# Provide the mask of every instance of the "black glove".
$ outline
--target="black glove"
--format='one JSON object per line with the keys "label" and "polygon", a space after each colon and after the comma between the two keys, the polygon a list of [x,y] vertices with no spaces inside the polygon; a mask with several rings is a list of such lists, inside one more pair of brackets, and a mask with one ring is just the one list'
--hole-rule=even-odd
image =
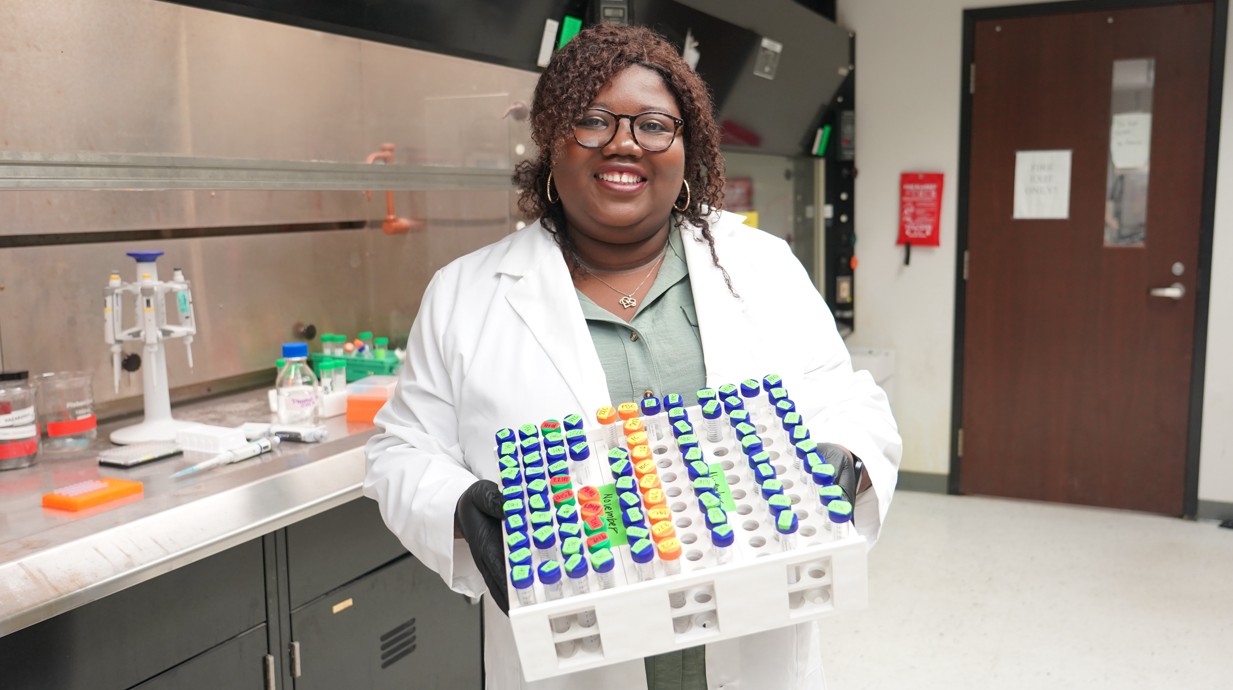
{"label": "black glove", "polygon": [[848,451],[837,445],[829,443],[818,443],[816,453],[827,463],[835,467],[835,484],[841,487],[846,500],[854,506],[857,492],[859,488],[863,471],[863,463]]}
{"label": "black glove", "polygon": [[489,480],[479,480],[470,486],[461,496],[456,506],[455,525],[467,543],[473,559],[487,586],[489,595],[501,610],[508,615],[508,595],[502,525],[504,497],[495,483]]}

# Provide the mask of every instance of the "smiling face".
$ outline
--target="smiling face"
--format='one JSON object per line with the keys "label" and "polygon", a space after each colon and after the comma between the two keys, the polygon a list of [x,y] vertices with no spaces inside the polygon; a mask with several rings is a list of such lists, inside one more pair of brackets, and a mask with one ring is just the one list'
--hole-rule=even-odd
{"label": "smiling face", "polygon": [[[658,152],[646,152],[631,136],[631,120],[623,119],[618,122],[616,136],[602,148],[586,148],[570,136],[555,157],[553,165],[553,187],[564,209],[569,231],[599,243],[622,245],[645,241],[667,226],[673,206],[682,192],[685,159],[684,132],[680,130],[669,148]],[[646,67],[632,66],[617,74],[603,86],[589,106],[621,114],[638,114],[650,111],[665,113],[680,119],[679,107],[660,74]],[[583,124],[599,125],[584,115]],[[643,139],[654,135],[649,129]]]}

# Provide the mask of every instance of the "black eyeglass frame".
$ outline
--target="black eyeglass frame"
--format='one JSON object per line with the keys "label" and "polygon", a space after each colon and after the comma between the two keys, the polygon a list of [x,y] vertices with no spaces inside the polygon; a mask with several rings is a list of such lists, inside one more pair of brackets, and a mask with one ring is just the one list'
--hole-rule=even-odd
{"label": "black eyeglass frame", "polygon": [[[601,144],[592,146],[585,144],[578,139],[576,122],[574,129],[574,139],[579,145],[589,149],[601,149],[611,144],[618,132],[620,127],[621,120],[626,119],[630,120],[630,129],[631,137],[638,146],[649,153],[658,153],[669,149],[675,142],[676,137],[686,124],[684,120],[660,111],[647,111],[635,114],[618,114],[603,108],[593,107],[587,108],[585,112],[598,111],[605,113],[613,117],[615,121],[612,134],[608,140]],[[648,149],[638,141],[633,123],[635,119],[644,115],[659,115],[669,118],[675,125],[672,138],[663,149]]]}

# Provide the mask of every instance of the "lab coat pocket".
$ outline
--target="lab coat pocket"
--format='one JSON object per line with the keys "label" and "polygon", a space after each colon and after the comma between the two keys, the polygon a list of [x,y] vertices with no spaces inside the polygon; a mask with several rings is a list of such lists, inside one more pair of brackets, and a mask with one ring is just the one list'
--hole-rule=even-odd
{"label": "lab coat pocket", "polygon": [[699,346],[702,346],[699,323],[696,311],[693,305],[689,304],[682,304],[681,308],[686,320],[689,324],[695,336],[698,340]]}

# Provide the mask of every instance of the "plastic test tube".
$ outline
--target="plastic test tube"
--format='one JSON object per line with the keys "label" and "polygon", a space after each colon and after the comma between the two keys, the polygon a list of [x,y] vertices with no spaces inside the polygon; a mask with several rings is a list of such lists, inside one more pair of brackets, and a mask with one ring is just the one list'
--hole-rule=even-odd
{"label": "plastic test tube", "polygon": [[[680,561],[682,550],[680,541],[674,537],[660,541],[656,547],[664,567],[666,575],[671,576],[682,574]],[[674,632],[683,633],[688,631],[692,624],[690,615],[673,618]],[[670,607],[675,608],[681,608],[685,606],[686,596],[684,591],[676,591],[669,594]]]}
{"label": "plastic test tube", "polygon": [[541,562],[546,561],[554,561],[558,559],[558,553],[556,545],[556,534],[551,525],[546,525],[535,530],[532,536],[532,541]]}
{"label": "plastic test tube", "polygon": [[592,468],[593,463],[590,460],[590,448],[588,443],[584,441],[575,444],[569,448],[569,455],[572,461],[574,474],[580,483],[586,485],[594,486],[596,482],[593,475]]}
{"label": "plastic test tube", "polygon": [[717,564],[722,565],[732,562],[733,554],[734,533],[730,524],[721,524],[711,530],[712,544],[715,550]]}
{"label": "plastic test tube", "polygon": [[604,438],[608,446],[609,450],[622,448],[619,437],[620,433],[617,422],[617,410],[609,405],[599,408],[596,414],[596,418],[604,432]]}
{"label": "plastic test tube", "polygon": [[828,530],[832,528],[829,516],[829,505],[836,500],[843,500],[844,497],[842,488],[837,485],[832,484],[817,488],[817,493],[819,501],[819,505],[822,514],[827,520],[826,526]]}
{"label": "plastic test tube", "polygon": [[[781,512],[776,522],[776,528],[782,551],[787,552],[795,550],[797,546],[797,534],[799,526],[798,518],[791,510]],[[799,581],[799,569],[795,565],[787,570],[788,585],[795,584]]]}
{"label": "plastic test tube", "polygon": [[[565,562],[564,569],[569,578],[575,596],[590,594],[588,575],[589,567],[585,558],[579,554],[571,555]],[[596,619],[593,609],[578,613],[577,618],[581,627],[587,628],[594,627]],[[587,644],[584,639],[584,649]]]}
{"label": "plastic test tube", "polygon": [[662,408],[660,400],[655,397],[645,397],[640,403],[641,410],[643,418],[649,422],[650,434],[654,440],[663,440],[665,432],[663,420],[660,415]]}
{"label": "plastic test tube", "polygon": [[332,381],[335,392],[341,392],[346,390],[347,377],[345,361],[341,360],[335,360],[335,364],[331,370]]}
{"label": "plastic test tube", "polygon": [[712,399],[703,404],[702,409],[702,413],[706,430],[707,441],[714,443],[719,443],[722,439],[720,421],[723,413],[723,409],[719,402]]}
{"label": "plastic test tube", "polygon": [[832,524],[832,535],[834,539],[838,540],[847,538],[849,531],[849,527],[852,517],[853,507],[848,501],[841,499],[830,501],[828,508],[829,518]]}
{"label": "plastic test tube", "polygon": [[655,578],[654,565],[655,545],[651,540],[645,539],[641,539],[631,545],[630,550],[631,556],[635,563],[639,577],[639,580],[643,582],[651,580]]}
{"label": "plastic test tube", "polygon": [[511,568],[511,581],[517,592],[519,604],[523,606],[531,606],[537,603],[533,586],[534,580],[530,566],[526,565],[518,565]]}
{"label": "plastic test tube", "polygon": [[615,573],[614,572],[615,560],[610,550],[601,549],[595,552],[590,555],[591,566],[596,573],[601,590],[608,589],[612,589],[616,587]]}

